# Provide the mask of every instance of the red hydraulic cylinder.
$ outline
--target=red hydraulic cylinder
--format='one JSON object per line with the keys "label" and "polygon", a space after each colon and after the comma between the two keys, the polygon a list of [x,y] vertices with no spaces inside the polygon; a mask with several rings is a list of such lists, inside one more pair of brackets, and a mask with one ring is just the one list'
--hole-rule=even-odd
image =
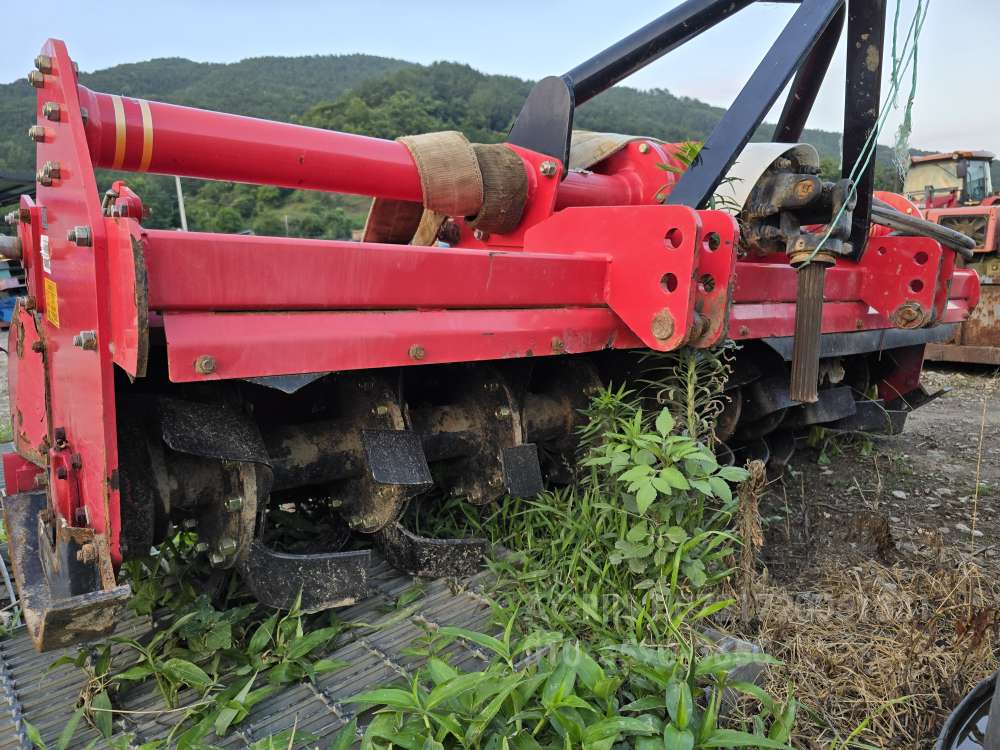
{"label": "red hydraulic cylinder", "polygon": [[[87,112],[85,132],[94,167],[315,190],[423,202],[419,173],[407,148],[400,142],[95,92],[79,85],[80,104]],[[560,187],[558,208],[574,205],[628,205],[642,202],[640,189],[627,177],[569,173]]]}

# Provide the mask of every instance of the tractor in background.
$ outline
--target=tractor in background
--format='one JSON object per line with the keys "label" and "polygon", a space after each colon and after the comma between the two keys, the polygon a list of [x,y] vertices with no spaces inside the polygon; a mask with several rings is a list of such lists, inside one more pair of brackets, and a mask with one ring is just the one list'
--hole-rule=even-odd
{"label": "tractor in background", "polygon": [[1000,235],[997,230],[1000,219],[1000,194],[994,193],[990,166],[995,155],[986,151],[955,151],[913,157],[904,185],[904,194],[920,207],[926,219],[975,239],[974,259],[957,261],[978,273],[981,285],[981,304],[959,328],[954,338],[945,343],[932,343],[927,346],[925,358],[932,360],[1000,365]]}

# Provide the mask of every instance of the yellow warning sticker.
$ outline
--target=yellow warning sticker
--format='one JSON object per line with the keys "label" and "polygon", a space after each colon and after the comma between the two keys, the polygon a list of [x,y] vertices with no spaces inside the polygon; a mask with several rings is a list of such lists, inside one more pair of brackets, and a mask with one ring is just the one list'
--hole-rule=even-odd
{"label": "yellow warning sticker", "polygon": [[45,315],[49,322],[56,327],[60,327],[59,316],[57,287],[55,282],[49,278],[44,278]]}

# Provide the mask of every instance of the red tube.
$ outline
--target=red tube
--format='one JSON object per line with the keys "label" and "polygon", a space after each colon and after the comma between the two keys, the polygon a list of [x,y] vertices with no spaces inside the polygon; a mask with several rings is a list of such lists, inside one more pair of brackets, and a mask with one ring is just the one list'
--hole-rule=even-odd
{"label": "red tube", "polygon": [[[86,134],[94,167],[334,192],[422,202],[421,180],[408,149],[399,142],[340,132],[99,93],[79,85],[80,105],[87,111]],[[590,205],[625,205],[641,202],[641,191],[633,176],[569,173],[560,187],[556,208]]]}
{"label": "red tube", "polygon": [[88,114],[86,130],[91,157],[96,167],[306,189],[416,201],[422,201],[421,181],[409,152],[402,143],[339,132],[98,93],[79,86],[80,100]]}
{"label": "red tube", "polygon": [[642,185],[634,179],[634,175],[622,174],[607,175],[589,172],[569,172],[560,187],[556,200],[555,210],[559,210],[570,206],[591,206],[636,205],[642,203]]}

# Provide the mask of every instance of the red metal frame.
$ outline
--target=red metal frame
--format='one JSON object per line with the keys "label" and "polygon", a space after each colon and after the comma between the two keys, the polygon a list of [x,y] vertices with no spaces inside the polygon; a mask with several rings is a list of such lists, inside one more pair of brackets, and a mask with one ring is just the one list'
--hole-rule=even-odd
{"label": "red metal frame", "polygon": [[[336,191],[420,201],[420,178],[406,148],[395,142],[100,94],[79,87],[63,43],[50,40],[43,50],[54,62],[38,93],[38,122],[47,133],[38,146],[38,168],[58,161],[58,177],[38,186],[38,207],[24,199],[28,220],[20,225],[31,303],[17,315],[23,331],[35,326],[44,355],[26,354],[13,365],[15,407],[45,415],[45,424],[17,445],[23,456],[47,468],[56,510],[70,521],[106,533],[115,563],[120,561],[113,364],[132,377],[143,377],[150,325],[164,329],[169,378],[178,382],[588,352],[608,348],[711,346],[727,336],[738,339],[793,335],[796,274],[783,257],[736,262],[738,228],[731,215],[657,203],[677,178],[656,165],[672,161],[673,146],[636,141],[586,173],[551,170],[551,157],[510,146],[522,159],[528,179],[528,199],[520,226],[508,235],[477,238],[459,218],[460,241],[450,248],[174,232],[141,228],[141,198],[117,182],[114,209],[103,215],[93,171],[98,166]],[[952,269],[953,255],[929,239],[880,237],[858,263],[843,259],[827,271],[824,332],[867,330],[963,320],[979,296],[975,274]],[[89,228],[90,244],[66,239],[79,226]],[[30,453],[41,433],[48,443],[45,452]],[[48,260],[43,262],[40,237],[47,236]],[[20,469],[8,489],[23,486]]]}
{"label": "red metal frame", "polygon": [[998,241],[998,231],[1000,231],[1000,206],[984,203],[977,206],[952,207],[927,209],[924,213],[926,218],[930,221],[940,224],[942,218],[958,216],[985,216],[987,220],[987,228],[984,242],[973,249],[975,253],[988,254],[1000,248]]}
{"label": "red metal frame", "polygon": [[[116,476],[117,462],[116,415],[111,351],[107,344],[111,331],[110,299],[114,280],[109,271],[107,232],[85,134],[74,69],[63,42],[48,40],[41,52],[52,59],[52,73],[44,76],[44,86],[38,89],[36,121],[47,133],[37,148],[37,169],[59,163],[58,177],[38,182],[35,199],[40,207],[37,224],[33,214],[30,228],[21,223],[24,258],[34,305],[39,313],[47,370],[48,421],[46,425],[48,480],[55,509],[72,524],[89,526],[108,537],[113,549],[117,550],[120,531],[119,502]],[[83,331],[95,332],[99,346],[91,350],[73,344],[76,337]],[[89,228],[89,242],[72,242],[67,238],[77,225]],[[20,385],[14,399],[19,401],[25,390]],[[47,261],[42,257],[43,243],[47,248]]]}

